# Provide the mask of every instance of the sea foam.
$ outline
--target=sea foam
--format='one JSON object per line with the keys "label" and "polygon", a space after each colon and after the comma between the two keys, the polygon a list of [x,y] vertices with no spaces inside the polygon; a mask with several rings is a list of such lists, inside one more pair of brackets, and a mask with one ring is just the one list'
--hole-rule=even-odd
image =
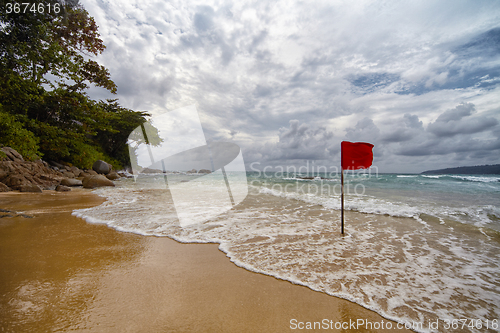
{"label": "sea foam", "polygon": [[496,319],[500,314],[499,237],[494,228],[484,228],[493,224],[494,216],[500,216],[497,206],[467,207],[442,206],[419,200],[414,203],[391,199],[390,192],[380,198],[370,194],[346,197],[346,237],[339,234],[339,218],[340,198],[336,196],[322,196],[309,193],[283,192],[263,186],[250,186],[250,194],[241,204],[203,223],[180,227],[172,201],[166,189],[140,188],[131,181],[122,181],[113,189],[104,188],[94,191],[108,200],[100,206],[73,212],[91,223],[104,223],[118,230],[144,235],[165,236],[184,242],[216,242],[234,263],[249,270],[287,280],[327,294],[351,300],[388,318],[402,323],[411,321],[426,322],[437,319],[473,318],[477,320]]}

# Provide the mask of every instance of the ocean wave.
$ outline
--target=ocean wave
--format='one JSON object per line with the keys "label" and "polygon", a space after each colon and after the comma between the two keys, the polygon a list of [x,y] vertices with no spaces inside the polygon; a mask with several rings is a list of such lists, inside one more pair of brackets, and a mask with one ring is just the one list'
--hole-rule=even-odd
{"label": "ocean wave", "polygon": [[[426,205],[422,203],[417,206],[408,203],[397,201],[391,201],[367,195],[351,195],[346,197],[344,204],[344,209],[369,214],[385,215],[396,217],[407,217],[415,219],[422,222],[422,215],[435,217],[438,221],[442,222],[446,219],[466,224],[471,224],[477,227],[487,227],[500,232],[500,208],[490,205],[463,207],[438,206],[430,204]],[[340,210],[341,205],[339,196],[329,197],[315,195],[310,193],[284,192],[270,188],[264,187],[258,189],[260,193],[291,199],[299,200],[307,203],[320,205],[328,209],[336,210]]]}
{"label": "ocean wave", "polygon": [[[478,233],[484,237],[479,240],[474,238],[477,232],[470,234],[448,223],[441,225],[442,219],[434,223],[424,213],[438,214],[433,207],[413,207],[407,203],[387,200],[368,195],[347,197],[345,209],[369,214],[354,214],[348,219],[347,238],[339,235],[338,211],[341,199],[337,196],[320,196],[309,193],[285,192],[258,186],[251,186],[251,193],[244,202],[216,218],[199,224],[180,227],[171,200],[166,189],[137,189],[133,183],[121,182],[115,189],[104,188],[94,191],[108,200],[102,205],[73,212],[91,223],[104,223],[118,230],[137,234],[169,237],[184,243],[198,243],[217,242],[233,263],[246,269],[293,282],[327,294],[347,299],[377,312],[386,318],[402,322],[411,320],[425,322],[439,318],[473,317],[492,320],[491,314],[498,310],[499,294],[491,291],[498,285],[498,246],[495,238],[489,244],[490,231]],[[495,216],[500,219],[500,209],[492,205],[475,210],[442,207],[445,216]],[[480,312],[469,309],[481,307],[491,309]],[[456,302],[454,297],[460,297],[465,302]]]}
{"label": "ocean wave", "polygon": [[489,176],[491,177],[485,176],[475,176],[469,175],[465,176],[459,175],[450,175],[449,177],[466,181],[477,182],[483,182],[487,183],[492,182],[500,182],[500,177],[494,176]]}
{"label": "ocean wave", "polygon": [[[452,180],[463,181],[476,182],[491,183],[500,182],[500,177],[499,177],[495,175],[490,176],[482,175],[481,176],[477,175],[456,175],[444,174],[442,175],[419,175],[422,177],[427,178],[444,180],[448,179]],[[398,174],[398,178],[401,177]]]}

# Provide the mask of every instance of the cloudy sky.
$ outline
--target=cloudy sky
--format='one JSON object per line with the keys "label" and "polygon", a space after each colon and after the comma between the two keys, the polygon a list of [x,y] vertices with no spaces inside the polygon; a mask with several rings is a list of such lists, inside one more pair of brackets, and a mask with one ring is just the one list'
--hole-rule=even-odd
{"label": "cloudy sky", "polygon": [[[414,172],[447,167],[500,163],[500,1],[494,1],[299,1],[197,1],[81,0],[82,4],[95,19],[107,50],[95,60],[108,68],[118,88],[117,98],[123,106],[136,110],[144,110],[156,115],[194,104],[198,110],[207,141],[229,141],[240,145],[246,163],[259,162],[259,166],[298,166],[313,162],[317,165],[340,165],[340,141],[366,141],[374,144],[374,163],[381,172]],[[97,87],[88,91],[92,97],[100,99],[112,97]]]}

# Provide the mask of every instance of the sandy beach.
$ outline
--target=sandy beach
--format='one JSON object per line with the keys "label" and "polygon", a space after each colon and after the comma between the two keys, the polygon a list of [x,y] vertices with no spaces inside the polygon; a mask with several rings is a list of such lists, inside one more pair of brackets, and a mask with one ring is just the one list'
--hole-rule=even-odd
{"label": "sandy beach", "polygon": [[0,276],[0,326],[2,332],[57,331],[114,332],[266,332],[303,331],[315,326],[318,331],[367,331],[365,326],[354,329],[353,323],[371,322],[376,332],[381,332],[389,321],[359,305],[264,275],[250,272],[235,265],[217,248],[218,244],[182,244],[165,237],[148,237],[118,231],[99,224],[91,224],[71,215],[72,209],[90,207],[99,204],[104,200],[85,190],[77,190],[70,193],[45,192],[41,194],[4,193],[0,195],[1,208],[11,212],[3,212],[4,217],[0,219],[0,265],[2,269]]}

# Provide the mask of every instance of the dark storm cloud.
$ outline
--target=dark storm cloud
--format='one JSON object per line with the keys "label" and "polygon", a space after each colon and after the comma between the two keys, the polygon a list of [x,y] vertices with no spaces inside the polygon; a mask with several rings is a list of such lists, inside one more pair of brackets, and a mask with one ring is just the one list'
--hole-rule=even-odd
{"label": "dark storm cloud", "polygon": [[265,97],[271,94],[273,90],[271,87],[265,86],[258,84],[255,89],[254,93],[257,99],[258,98]]}
{"label": "dark storm cloud", "polygon": [[[461,103],[454,108],[444,111],[432,122],[425,126],[417,115],[407,114],[400,118],[386,123],[382,127],[377,125],[372,119],[366,117],[358,121],[354,127],[347,128],[345,137],[351,141],[366,141],[374,144],[374,164],[383,168],[390,168],[391,160],[401,164],[406,163],[423,163],[434,160],[435,168],[448,165],[479,165],[477,161],[482,160],[484,164],[491,164],[498,160],[500,152],[500,127],[496,118],[476,115],[475,105],[468,103]],[[435,160],[435,156],[444,156],[439,160]]]}
{"label": "dark storm cloud", "polygon": [[485,140],[480,140],[465,136],[457,140],[450,138],[440,139],[422,138],[423,142],[413,142],[409,144],[401,146],[396,152],[398,155],[407,156],[420,157],[425,156],[440,155],[459,154],[464,159],[469,159],[480,156],[486,156],[495,158],[500,148],[500,140],[489,139]]}
{"label": "dark storm cloud", "polygon": [[446,123],[450,121],[458,121],[467,116],[471,115],[475,112],[475,108],[473,104],[469,103],[463,103],[452,109],[450,109],[441,114],[437,119],[436,122]]}
{"label": "dark storm cloud", "polygon": [[264,147],[259,148],[265,159],[270,161],[281,160],[285,161],[302,160],[326,160],[330,159],[337,154],[339,150],[338,145],[338,140],[333,133],[327,130],[323,127],[313,128],[310,126],[302,123],[298,120],[290,120],[289,127],[280,128],[278,136],[280,140],[275,144],[268,144]]}
{"label": "dark storm cloud", "polygon": [[500,52],[500,28],[495,28],[483,32],[473,36],[470,40],[455,47],[448,49],[446,45],[440,46],[442,59],[436,62],[433,68],[426,68],[431,70],[427,76],[424,76],[424,80],[411,82],[407,82],[394,92],[401,94],[412,94],[421,95],[435,90],[454,89],[460,89],[472,87],[492,89],[496,87],[500,84],[500,65],[498,61]]}
{"label": "dark storm cloud", "polygon": [[[486,162],[495,161],[500,149],[500,138],[493,135],[488,135],[488,133],[493,134],[499,130],[498,122],[495,118],[489,117],[473,116],[475,112],[475,108],[473,104],[469,103],[462,103],[452,109],[449,109],[439,115],[437,119],[429,124],[425,130],[415,116],[407,118],[409,124],[414,124],[406,129],[410,130],[415,129],[413,140],[401,140],[399,144],[394,146],[393,151],[396,155],[412,157],[429,157],[437,155],[446,155],[461,165],[464,165],[464,161],[473,161],[478,159],[482,159]],[[475,137],[482,134],[487,134],[479,137]],[[393,133],[401,133],[397,131]]]}
{"label": "dark storm cloud", "polygon": [[308,159],[338,165],[340,140],[374,142],[377,163],[391,171],[420,171],[463,161],[479,164],[491,161],[498,154],[500,107],[500,74],[498,14],[500,3],[489,1],[418,1],[356,3],[280,1],[268,2],[241,1],[233,2],[207,0],[202,6],[189,1],[145,2],[130,0],[111,3],[98,0],[82,0],[83,4],[95,18],[107,49],[97,60],[107,67],[118,87],[118,96],[107,96],[93,87],[89,93],[100,98],[118,97],[123,106],[159,114],[195,103],[208,141],[234,141],[241,147],[247,162],[294,163]]}
{"label": "dark storm cloud", "polygon": [[372,119],[366,117],[361,120],[357,122],[357,123],[354,127],[346,129],[346,138],[355,141],[375,141],[378,139],[380,132],[379,128],[375,125]]}
{"label": "dark storm cloud", "polygon": [[424,129],[423,124],[416,115],[405,114],[402,119],[394,122],[393,124],[395,129],[382,135],[382,143],[388,143],[401,142],[410,140],[414,138],[418,135],[421,135]]}
{"label": "dark storm cloud", "polygon": [[437,118],[435,122],[429,124],[427,130],[435,135],[439,137],[449,137],[457,135],[471,134],[485,131],[494,127],[499,123],[495,118],[482,116],[470,117],[475,111],[474,105],[469,103],[464,103],[457,106],[456,108],[448,110],[443,113]]}

